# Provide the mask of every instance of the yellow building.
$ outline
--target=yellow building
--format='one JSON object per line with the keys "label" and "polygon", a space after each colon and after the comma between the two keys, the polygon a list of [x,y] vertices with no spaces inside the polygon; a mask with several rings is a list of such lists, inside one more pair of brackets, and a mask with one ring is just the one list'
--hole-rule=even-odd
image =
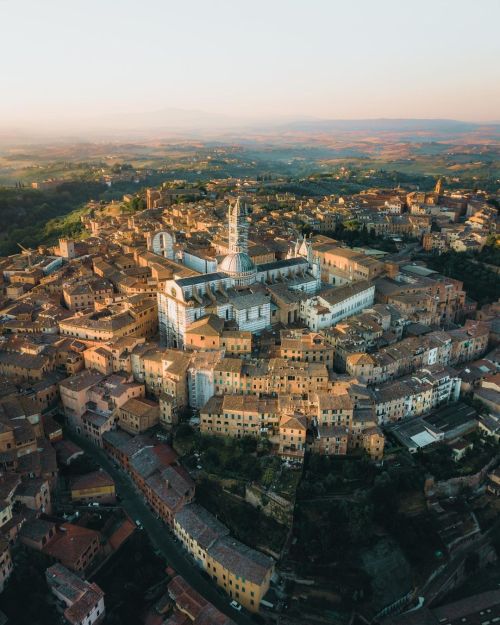
{"label": "yellow building", "polygon": [[279,424],[278,399],[265,399],[257,397],[238,394],[229,394],[222,396],[213,396],[200,411],[200,430],[205,433],[239,438],[245,436],[253,436],[258,437],[272,434]]}
{"label": "yellow building", "polygon": [[269,589],[270,581],[274,571],[274,561],[269,557],[243,544],[229,536],[229,530],[212,515],[198,504],[190,504],[175,514],[173,526],[175,534],[200,567],[204,569],[218,586],[224,589],[227,594],[250,611],[258,612],[261,600]]}
{"label": "yellow building", "polygon": [[328,366],[332,367],[334,358],[334,347],[330,344],[326,342],[325,337],[316,332],[313,332],[308,329],[289,329],[281,331],[281,344],[279,352],[280,357],[286,359],[293,361],[312,362],[323,362]]}
{"label": "yellow building", "polygon": [[379,427],[374,426],[366,429],[363,433],[362,438],[363,447],[365,451],[370,457],[373,460],[378,461],[382,459],[383,457],[385,442],[385,438]]}
{"label": "yellow building", "polygon": [[228,528],[206,510],[202,507],[195,503],[191,503],[175,514],[173,526],[174,533],[189,553],[203,569],[207,570],[207,550],[220,538],[229,534]]}
{"label": "yellow building", "polygon": [[214,378],[215,392],[221,394],[225,393],[246,392],[252,392],[243,383],[243,370],[244,364],[242,360],[238,358],[223,358],[214,368]]}
{"label": "yellow building", "polygon": [[247,354],[251,353],[252,347],[252,334],[248,331],[236,331],[224,329],[224,321],[215,315],[211,314],[203,317],[192,323],[186,331],[185,338],[185,348],[190,349],[213,350],[224,350],[226,354]]}
{"label": "yellow building", "polygon": [[268,387],[267,392],[294,394],[303,394],[316,391],[327,390],[329,383],[329,376],[327,367],[324,363],[314,362],[296,362],[280,358],[269,359]]}
{"label": "yellow building", "polygon": [[104,344],[96,344],[86,349],[83,354],[86,369],[94,369],[106,375],[113,372],[117,373],[120,372],[132,373],[131,358],[131,353],[135,347],[145,343],[145,337],[137,337],[128,336],[117,338]]}
{"label": "yellow building", "polygon": [[328,392],[311,393],[310,399],[315,407],[315,414],[318,425],[327,426],[336,426],[349,427],[352,422],[354,411],[354,403],[350,396],[346,393],[344,394],[334,395]]}
{"label": "yellow building", "polygon": [[74,479],[71,485],[71,497],[72,501],[91,501],[105,503],[111,503],[115,501],[116,494],[114,482],[110,476],[102,470],[97,471],[82,475]]}
{"label": "yellow building", "polygon": [[162,394],[171,396],[176,410],[187,405],[188,401],[187,378],[187,372],[191,358],[190,354],[180,350],[155,347],[145,344],[136,347],[133,351],[131,357],[132,372],[136,380],[144,383],[148,392],[158,397]]}
{"label": "yellow building", "polygon": [[159,423],[160,409],[158,404],[145,398],[131,398],[118,408],[117,414],[119,427],[132,434],[136,434],[145,432]]}
{"label": "yellow building", "polygon": [[314,252],[314,256],[320,260],[322,280],[328,284],[343,284],[355,282],[361,280],[372,280],[383,273],[384,269],[384,264],[376,259],[361,252],[339,246],[336,241],[332,240],[329,242],[321,242],[313,244]]}
{"label": "yellow building", "polygon": [[295,460],[301,460],[304,455],[306,442],[307,424],[307,420],[305,416],[299,415],[284,415],[281,419],[279,427],[279,448],[278,452],[284,459]]}
{"label": "yellow building", "polygon": [[233,599],[252,612],[258,612],[261,600],[268,591],[274,570],[274,563],[272,559],[230,537],[226,536],[217,540],[213,546],[207,550],[207,565],[206,570],[213,580]]}
{"label": "yellow building", "polygon": [[62,291],[63,295],[63,300],[67,308],[72,311],[78,311],[94,307],[94,302],[101,302],[108,298],[113,296],[113,287],[111,283],[104,279],[94,278],[86,282],[81,280],[77,280],[72,283],[65,284]]}

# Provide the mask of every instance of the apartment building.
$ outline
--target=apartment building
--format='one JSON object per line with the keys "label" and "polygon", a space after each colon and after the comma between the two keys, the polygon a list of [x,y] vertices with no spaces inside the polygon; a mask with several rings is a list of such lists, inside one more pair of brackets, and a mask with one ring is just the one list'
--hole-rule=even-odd
{"label": "apartment building", "polygon": [[214,545],[216,541],[225,536],[229,535],[229,529],[215,517],[202,507],[195,503],[191,503],[175,514],[173,528],[175,534],[195,561],[202,569],[207,570],[207,555],[208,549]]}
{"label": "apartment building", "polygon": [[106,375],[119,372],[128,373],[132,373],[131,355],[135,347],[145,343],[145,337],[127,337],[116,338],[112,341],[88,347],[83,353],[85,368],[94,370]]}
{"label": "apartment building", "polygon": [[438,363],[446,365],[452,361],[452,350],[453,338],[450,333],[437,331],[420,337],[409,337],[379,350],[369,353],[360,352],[349,354],[346,358],[346,372],[355,377],[362,382],[372,384],[379,384],[412,372],[421,367]]}
{"label": "apartment building", "polygon": [[33,477],[30,479],[26,479],[20,483],[16,489],[14,496],[14,501],[25,506],[25,507],[38,513],[51,514],[52,510],[49,482],[45,479],[40,477]]}
{"label": "apartment building", "polygon": [[347,394],[335,394],[324,392],[310,393],[309,400],[311,403],[311,411],[315,418],[317,425],[328,427],[340,426],[345,428],[349,428],[353,421],[355,404],[352,398]]}
{"label": "apartment building", "polygon": [[140,435],[133,437],[122,431],[109,431],[104,436],[104,450],[129,473],[137,487],[142,493],[149,505],[158,516],[169,525],[173,524],[174,515],[193,500],[195,491],[195,484],[186,471],[177,463],[177,455],[173,449],[167,445],[156,441],[148,437]]}
{"label": "apartment building", "polygon": [[75,337],[83,340],[104,342],[123,337],[151,337],[156,334],[158,327],[158,317],[156,303],[153,298],[136,296],[130,297],[126,301],[116,304],[112,304],[95,312],[87,313],[80,313],[75,316],[59,321],[59,330],[62,335]]}
{"label": "apartment building", "polygon": [[225,536],[216,541],[207,551],[207,572],[219,587],[223,588],[230,598],[234,599],[251,612],[258,612],[261,601],[269,589],[270,583],[274,570],[274,561],[269,557],[243,544],[231,537]]}
{"label": "apartment building", "polygon": [[220,317],[210,314],[199,319],[190,325],[186,331],[184,348],[191,350],[197,349],[204,350],[222,350],[227,354],[250,354],[252,349],[252,333],[247,331],[229,330],[224,328],[224,322]]}
{"label": "apartment building", "polygon": [[253,436],[258,437],[273,433],[279,424],[278,399],[266,399],[238,394],[212,396],[200,411],[200,431],[205,433],[238,438],[245,436]]}
{"label": "apartment building", "polygon": [[343,319],[356,314],[369,307],[373,304],[375,295],[375,285],[365,280],[361,280],[350,285],[341,286],[320,291],[316,296],[306,299],[300,303],[300,317],[310,330],[317,331],[331,327]]}
{"label": "apartment building", "polygon": [[215,606],[207,601],[188,584],[185,579],[177,574],[168,585],[167,593],[168,599],[165,600],[165,604],[172,602],[175,606],[172,614],[164,623],[164,625],[203,625],[211,624],[222,625],[235,625],[235,622],[226,615],[215,608]]}
{"label": "apartment building", "polygon": [[108,298],[112,298],[114,291],[113,286],[108,280],[100,278],[93,278],[83,281],[79,279],[71,283],[64,284],[62,291],[63,299],[64,303],[69,310],[76,312],[88,309],[93,309],[95,302],[103,302]]}
{"label": "apartment building", "polygon": [[450,360],[450,364],[455,365],[478,359],[486,352],[490,335],[490,328],[488,323],[474,320],[467,319],[463,327],[448,332],[451,338],[452,343]]}
{"label": "apartment building", "polygon": [[75,477],[71,482],[70,491],[72,501],[112,503],[116,501],[116,494],[114,481],[103,469],[98,470]]}
{"label": "apartment building", "polygon": [[384,303],[391,303],[397,307],[399,301],[393,296],[413,295],[417,294],[421,295],[426,294],[431,296],[436,304],[432,304],[431,309],[436,308],[435,322],[443,325],[460,321],[464,313],[466,293],[463,289],[463,283],[457,280],[443,276],[432,270],[418,264],[402,265],[395,278],[379,278],[375,280],[377,302]]}
{"label": "apartment building", "polygon": [[300,362],[277,358],[269,359],[268,384],[268,392],[275,393],[296,394],[307,393],[327,389],[329,382],[329,374],[326,364],[315,362]]}
{"label": "apartment building", "polygon": [[132,373],[136,381],[144,384],[148,392],[158,397],[162,394],[169,395],[172,399],[175,409],[178,410],[188,405],[187,373],[191,360],[191,355],[180,350],[163,348],[145,343],[134,348],[131,355],[131,361]]}
{"label": "apartment building", "polygon": [[213,371],[214,385],[214,389],[217,394],[243,392],[251,393],[251,382],[246,379],[245,363],[240,358],[231,358],[227,357],[222,359],[215,364]]}
{"label": "apartment building", "polygon": [[66,417],[70,426],[91,439],[98,445],[102,447],[102,434],[115,426],[115,410],[132,398],[144,398],[145,390],[144,385],[133,381],[130,377],[116,374],[105,376],[96,372],[85,370],[84,371],[61,382],[59,386],[61,399]]}
{"label": "apartment building", "polygon": [[97,625],[103,621],[105,617],[104,593],[97,584],[87,582],[61,564],[54,564],[46,570],[45,577],[50,590],[62,605],[64,618],[69,625]]}
{"label": "apartment building", "polygon": [[96,531],[69,523],[58,524],[41,519],[34,519],[25,522],[20,531],[20,541],[28,547],[41,552],[72,571],[84,575],[90,570],[94,562],[100,555],[102,551],[101,542],[101,534]]}
{"label": "apartment building", "polygon": [[219,587],[251,612],[255,612],[259,610],[261,600],[267,592],[274,569],[274,563],[272,559],[230,537],[229,530],[205,509],[195,504],[191,504],[175,515],[173,528],[176,535],[199,566],[206,571]]}
{"label": "apartment building", "polygon": [[[340,247],[337,242],[333,241],[329,242],[321,242],[313,245],[314,249],[313,255],[320,260],[322,281],[326,284],[340,286],[362,280],[368,281],[372,280],[381,275],[384,271],[384,264],[375,258],[348,248]],[[323,240],[327,237],[322,237]]]}
{"label": "apartment building", "polygon": [[30,382],[41,381],[47,375],[54,370],[55,364],[54,360],[47,355],[42,353],[36,354],[17,352],[0,351],[0,374],[18,383],[25,381]]}
{"label": "apartment building", "polygon": [[0,539],[0,593],[3,592],[5,585],[13,571],[13,564],[11,555],[9,542],[2,536]]}
{"label": "apartment building", "polygon": [[132,434],[143,433],[158,424],[160,419],[160,408],[159,404],[150,400],[143,398],[131,398],[117,409],[118,426],[122,429]]}
{"label": "apartment building", "polygon": [[293,361],[308,362],[318,362],[323,363],[328,367],[333,366],[334,356],[334,347],[326,341],[325,337],[319,333],[311,331],[307,329],[287,329],[280,332],[280,339],[279,356],[284,359]]}
{"label": "apartment building", "polygon": [[306,445],[306,438],[308,426],[307,418],[303,415],[299,414],[294,414],[286,415],[281,416],[279,425],[278,440],[278,453],[284,460],[297,461],[302,461],[305,453]]}
{"label": "apartment building", "polygon": [[347,455],[349,437],[349,432],[348,428],[340,426],[318,425],[313,442],[311,447],[311,451],[323,455]]}
{"label": "apartment building", "polygon": [[461,380],[452,369],[437,364],[423,368],[411,376],[407,376],[398,380],[385,383],[373,391],[376,417],[379,424],[391,421],[397,421],[407,417],[421,415],[442,404],[458,400],[460,391]]}

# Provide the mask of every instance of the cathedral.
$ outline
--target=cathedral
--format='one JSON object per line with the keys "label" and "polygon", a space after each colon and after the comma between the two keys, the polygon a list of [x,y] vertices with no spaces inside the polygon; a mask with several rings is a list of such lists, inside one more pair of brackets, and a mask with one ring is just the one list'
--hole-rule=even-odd
{"label": "cathedral", "polygon": [[271,326],[272,310],[276,305],[272,300],[272,285],[278,284],[289,291],[297,291],[313,296],[320,288],[320,264],[313,256],[311,242],[302,238],[290,248],[286,259],[255,265],[248,254],[248,224],[246,206],[239,196],[228,209],[229,252],[217,266],[217,271],[188,277],[175,277],[166,281],[164,291],[158,294],[158,308],[161,342],[170,347],[183,347],[185,333],[190,325],[205,315],[214,314],[241,330],[257,333]]}
{"label": "cathedral", "polygon": [[234,286],[248,286],[252,284],[256,281],[256,269],[248,253],[248,222],[246,219],[246,211],[239,197],[238,197],[234,205],[229,207],[228,216],[229,248],[229,253],[223,260],[218,267],[218,271],[225,273],[234,279]]}

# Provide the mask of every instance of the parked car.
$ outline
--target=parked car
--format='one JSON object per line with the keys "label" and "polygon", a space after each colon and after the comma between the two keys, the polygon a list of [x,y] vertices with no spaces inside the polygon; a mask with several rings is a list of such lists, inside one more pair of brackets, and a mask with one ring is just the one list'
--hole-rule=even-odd
{"label": "parked car", "polygon": [[237,601],[233,600],[232,602],[231,600],[230,607],[231,607],[236,610],[239,611],[243,610],[242,609],[242,607]]}

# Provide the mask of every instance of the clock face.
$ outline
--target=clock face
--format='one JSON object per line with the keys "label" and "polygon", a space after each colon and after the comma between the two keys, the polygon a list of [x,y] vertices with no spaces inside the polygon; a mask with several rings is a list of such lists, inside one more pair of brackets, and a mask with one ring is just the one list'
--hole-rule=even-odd
{"label": "clock face", "polygon": [[171,295],[174,297],[176,297],[176,290],[177,289],[173,288],[171,290]]}

